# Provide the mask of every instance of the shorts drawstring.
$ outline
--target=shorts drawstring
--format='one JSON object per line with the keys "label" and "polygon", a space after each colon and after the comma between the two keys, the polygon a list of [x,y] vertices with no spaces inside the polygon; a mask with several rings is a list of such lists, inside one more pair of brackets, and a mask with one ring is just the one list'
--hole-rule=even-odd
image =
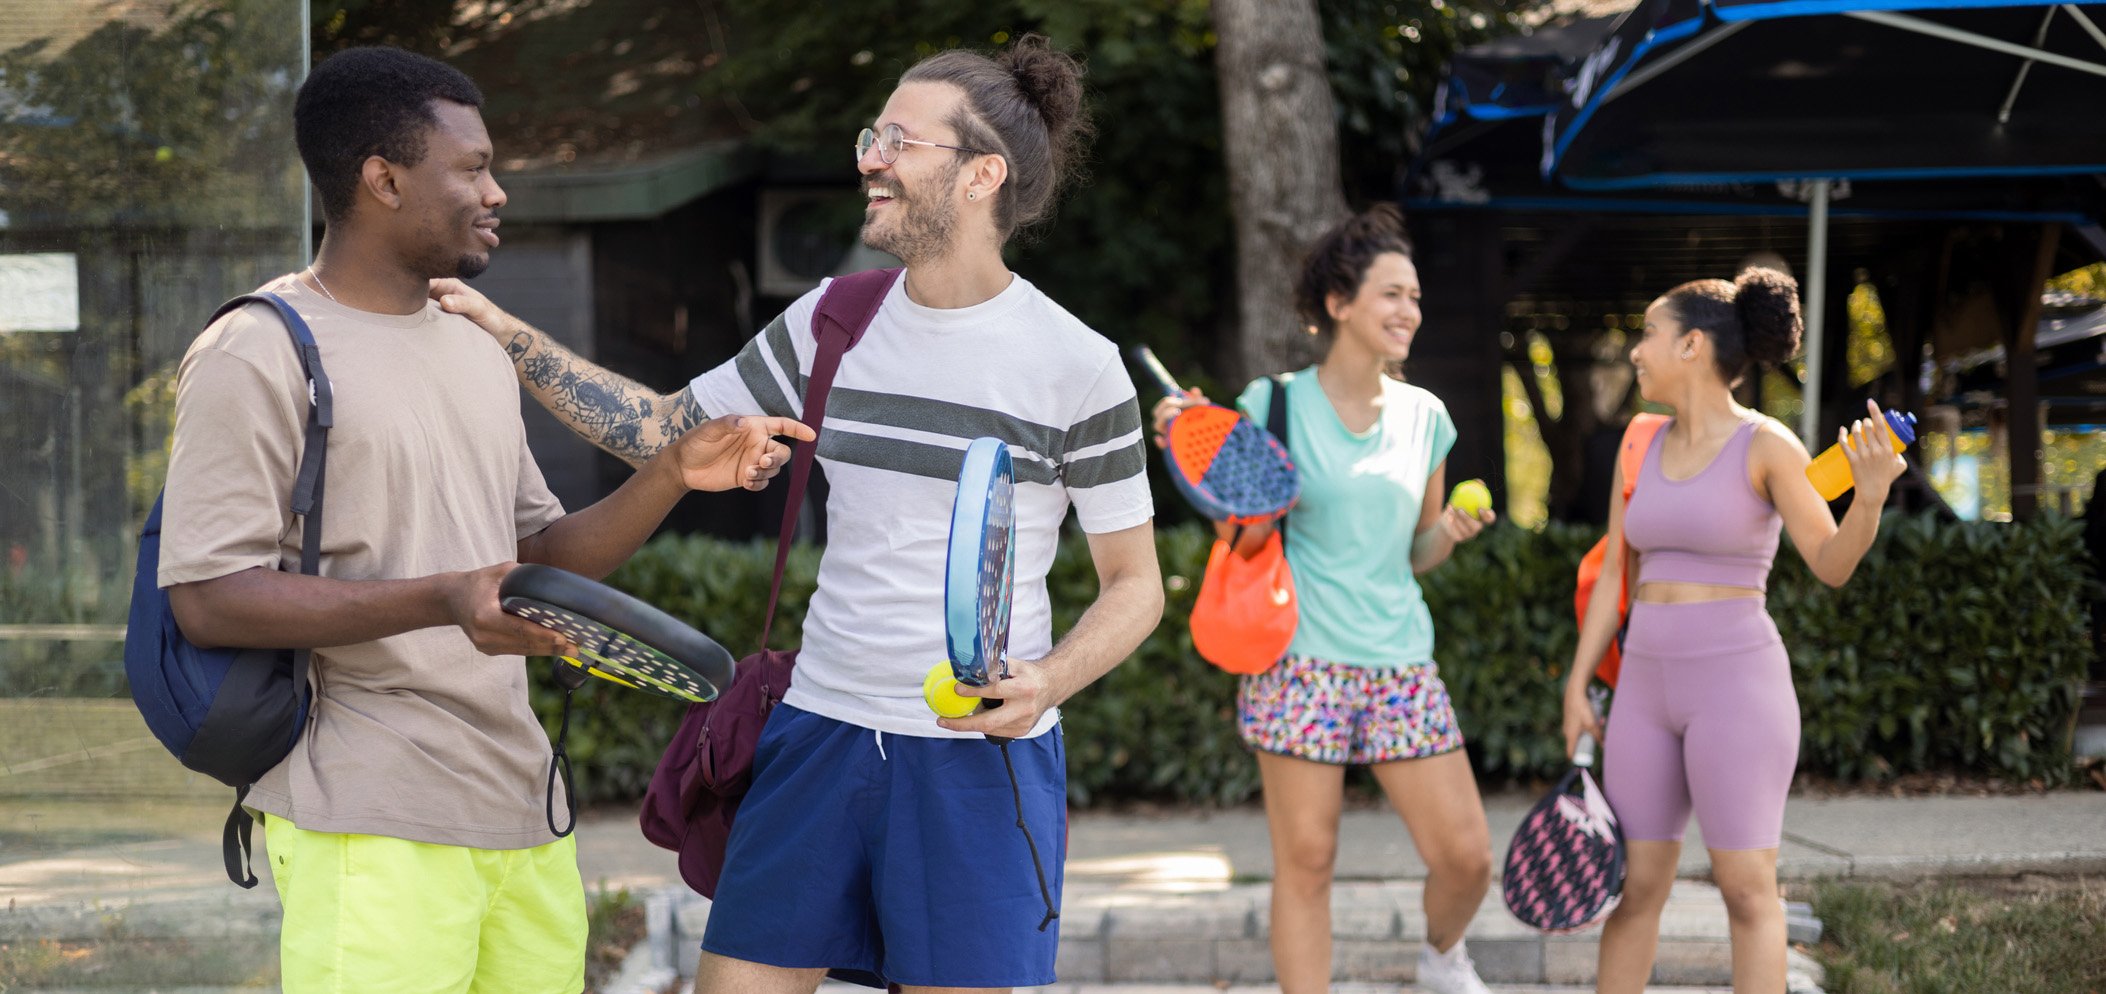
{"label": "shorts drawstring", "polygon": [[882,762],[889,760],[885,753],[882,738],[882,730],[873,729],[874,740]]}

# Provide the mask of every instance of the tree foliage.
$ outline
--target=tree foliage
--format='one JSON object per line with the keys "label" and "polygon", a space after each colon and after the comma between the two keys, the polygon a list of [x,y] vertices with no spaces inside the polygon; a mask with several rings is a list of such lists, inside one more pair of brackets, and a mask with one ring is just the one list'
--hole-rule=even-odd
{"label": "tree foliage", "polygon": [[203,222],[212,225],[269,227],[286,223],[275,211],[300,181],[284,150],[291,146],[290,102],[298,77],[298,36],[283,29],[284,0],[181,0],[168,6],[165,18],[114,18],[62,50],[43,38],[0,54],[0,207],[19,225],[56,217],[75,227]]}
{"label": "tree foliage", "polygon": [[[1074,190],[1054,220],[1012,248],[1013,265],[1093,327],[1121,342],[1150,344],[1183,373],[1217,365],[1232,307],[1233,250],[1222,146],[1214,37],[1205,0],[922,0],[815,8],[795,0],[699,0],[708,10],[697,95],[744,128],[746,137],[793,161],[805,160],[850,178],[845,150],[913,61],[948,47],[997,48],[1027,31],[1037,31],[1084,59],[1097,132],[1085,182]],[[1500,0],[1324,0],[1321,5],[1349,201],[1359,205],[1393,196],[1414,133],[1429,108],[1441,68],[1455,48],[1514,28],[1516,7]],[[440,55],[480,31],[588,3],[608,4],[632,0],[411,0],[313,0],[317,53],[359,43],[389,42]]]}
{"label": "tree foliage", "polygon": [[837,8],[821,19],[793,0],[755,0],[729,6],[721,61],[702,81],[703,98],[728,104],[752,125],[751,138],[781,153],[841,167],[844,180],[850,176],[846,150],[855,132],[872,119],[904,70],[922,57],[952,46],[992,50],[1031,30],[1085,59],[1090,106],[1099,130],[1081,183],[1055,218],[1014,248],[1014,265],[1095,328],[1121,340],[1146,342],[1181,353],[1186,336],[1205,341],[1217,329],[1228,267],[1228,228],[1207,4],[1191,0],[1017,0],[972,4],[934,0]]}

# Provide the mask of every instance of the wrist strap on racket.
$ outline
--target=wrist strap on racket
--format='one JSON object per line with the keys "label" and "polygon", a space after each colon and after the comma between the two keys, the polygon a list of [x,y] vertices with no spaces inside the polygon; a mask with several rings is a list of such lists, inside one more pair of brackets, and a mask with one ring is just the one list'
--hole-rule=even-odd
{"label": "wrist strap on racket", "polygon": [[[557,658],[553,665],[554,677],[564,694],[558,733],[554,741],[552,759],[546,788],[545,813],[549,829],[560,839],[572,833],[577,823],[579,802],[573,787],[572,770],[566,747],[567,734],[574,692],[586,681],[587,675],[583,669]],[[555,821],[555,791],[560,772],[569,816],[567,825],[558,828]]]}
{"label": "wrist strap on racket", "polygon": [[1059,913],[1053,903],[1039,853],[1027,823],[1022,805],[1020,788],[1008,748],[1009,739],[987,736],[1000,750],[1011,786],[1017,817],[1016,825],[1023,834],[1029,851],[1045,911],[1037,930],[1043,933],[1051,923],[1059,918]]}
{"label": "wrist strap on racket", "polygon": [[796,523],[813,466],[828,395],[843,354],[860,340],[902,269],[895,268],[864,271],[833,279],[820,299],[811,322],[818,347],[804,397],[803,423],[814,431],[815,441],[797,444],[779,537],[760,648],[767,648]]}

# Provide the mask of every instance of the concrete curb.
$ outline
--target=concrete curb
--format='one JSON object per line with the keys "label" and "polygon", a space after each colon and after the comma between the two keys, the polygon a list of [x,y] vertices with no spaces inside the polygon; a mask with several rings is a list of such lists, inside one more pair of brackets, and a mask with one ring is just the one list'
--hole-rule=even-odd
{"label": "concrete curb", "polygon": [[[1056,970],[1063,985],[1197,984],[1217,986],[1267,984],[1273,979],[1268,920],[1269,884],[1240,884],[1197,893],[1142,893],[1127,888],[1070,887],[1063,902]],[[1340,981],[1394,984],[1413,982],[1423,930],[1419,881],[1342,882],[1334,889],[1333,924],[1336,971]],[[1507,916],[1494,890],[1466,938],[1480,974],[1489,983],[1505,985],[1585,985],[1594,981],[1597,933],[1546,937]],[[1722,900],[1708,884],[1678,883],[1665,914],[1655,982],[1667,986],[1730,986],[1731,964]],[[657,981],[670,961],[681,978],[691,978],[710,903],[680,886],[652,894],[646,907],[671,904],[671,915],[650,914],[651,935],[632,955],[638,962],[636,977]],[[662,987],[610,988],[608,994],[637,994]],[[1793,994],[1818,994],[1817,979]]]}
{"label": "concrete curb", "polygon": [[2106,874],[2106,849],[2058,852],[1988,853],[1930,856],[1866,856],[1848,857],[1848,872],[1837,874],[1824,873],[1786,874],[1780,870],[1780,879],[1802,880],[1844,878],[1904,880],[1956,877],[2009,876],[2031,873],[2062,875]]}

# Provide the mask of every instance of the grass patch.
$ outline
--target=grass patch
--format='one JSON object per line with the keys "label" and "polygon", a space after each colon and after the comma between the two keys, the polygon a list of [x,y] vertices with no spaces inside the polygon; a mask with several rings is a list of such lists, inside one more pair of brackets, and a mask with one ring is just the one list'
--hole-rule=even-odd
{"label": "grass patch", "polygon": [[1825,926],[1824,940],[1814,952],[1828,970],[1826,988],[1834,994],[2106,994],[2106,879],[2027,877],[2013,879],[1902,884],[1832,881],[1817,884],[1812,904]]}
{"label": "grass patch", "polygon": [[139,991],[171,986],[274,987],[277,980],[277,942],[274,936],[204,942],[176,939],[115,938],[83,941],[32,939],[0,944],[0,994],[59,988],[100,988]]}
{"label": "grass patch", "polygon": [[618,972],[629,950],[644,939],[647,928],[644,904],[625,887],[610,892],[603,881],[596,889],[588,894],[588,928],[586,974],[586,991],[597,991]]}
{"label": "grass patch", "polygon": [[[30,939],[0,942],[0,994],[19,994],[56,987],[140,991],[172,986],[275,987],[278,981],[278,941],[275,934],[211,940],[136,937],[128,934],[121,917],[112,917],[100,938],[81,940]],[[625,888],[610,891],[603,885],[588,893],[587,991],[596,991],[617,973],[627,952],[645,937],[645,905]]]}

